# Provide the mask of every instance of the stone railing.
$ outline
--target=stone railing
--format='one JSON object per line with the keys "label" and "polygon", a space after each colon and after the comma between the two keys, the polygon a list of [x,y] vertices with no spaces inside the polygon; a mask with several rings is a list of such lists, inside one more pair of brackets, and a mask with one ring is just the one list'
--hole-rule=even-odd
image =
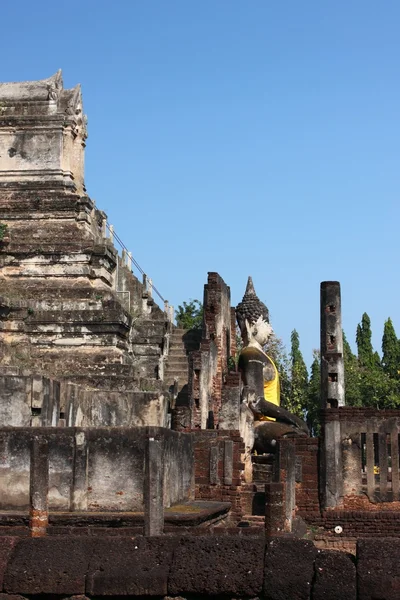
{"label": "stone railing", "polygon": [[326,494],[328,501],[327,506],[335,507],[341,505],[348,496],[367,496],[370,502],[384,502],[399,501],[399,454],[400,410],[381,410],[362,408],[342,407],[342,408],[322,410],[324,438],[325,487],[330,489],[331,493],[330,497]]}
{"label": "stone railing", "polygon": [[[147,294],[149,298],[153,298],[153,294],[157,295],[162,305],[167,318],[169,320],[173,323],[174,317],[174,307],[169,305],[168,300],[165,300],[153,283],[152,279],[147,276],[145,272],[136,260],[120,238],[116,233],[113,225],[109,225],[105,217],[102,226],[102,233],[104,238],[108,237],[111,243],[117,242],[121,249],[121,255],[122,265],[128,268],[130,272],[134,266],[136,268],[142,278],[143,284],[143,291]],[[117,289],[117,293],[126,304],[130,300],[126,298],[127,292]],[[118,276],[115,280],[118,281]]]}

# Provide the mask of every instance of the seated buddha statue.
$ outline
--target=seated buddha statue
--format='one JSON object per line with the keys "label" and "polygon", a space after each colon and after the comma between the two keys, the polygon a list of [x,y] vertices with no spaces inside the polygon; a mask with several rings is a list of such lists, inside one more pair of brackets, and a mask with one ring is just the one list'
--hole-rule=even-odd
{"label": "seated buddha statue", "polygon": [[245,293],[243,298],[236,308],[236,315],[243,342],[243,348],[240,354],[238,366],[242,381],[242,400],[252,412],[254,419],[254,450],[259,454],[273,451],[277,440],[282,437],[304,436],[308,435],[308,429],[306,423],[296,416],[280,406],[280,396],[279,373],[271,357],[266,354],[263,348],[273,332],[269,320],[269,312],[265,304],[260,301],[256,294],[251,277],[249,277]]}

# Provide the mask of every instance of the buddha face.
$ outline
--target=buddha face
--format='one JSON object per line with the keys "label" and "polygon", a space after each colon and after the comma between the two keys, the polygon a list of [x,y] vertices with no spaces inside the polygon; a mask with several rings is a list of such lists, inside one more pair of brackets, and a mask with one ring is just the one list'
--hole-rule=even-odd
{"label": "buddha face", "polygon": [[273,331],[271,326],[261,315],[256,322],[248,326],[248,322],[246,320],[246,326],[248,334],[249,341],[254,340],[262,347],[266,344],[269,338]]}

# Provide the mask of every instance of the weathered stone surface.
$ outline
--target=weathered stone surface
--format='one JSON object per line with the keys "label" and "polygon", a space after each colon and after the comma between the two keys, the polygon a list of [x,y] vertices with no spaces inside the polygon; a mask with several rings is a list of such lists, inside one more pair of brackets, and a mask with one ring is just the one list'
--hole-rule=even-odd
{"label": "weathered stone surface", "polygon": [[[2,482],[0,498],[0,510],[21,510],[29,508],[29,482],[31,466],[30,453],[32,438],[38,437],[48,442],[49,460],[49,509],[71,510],[71,498],[75,509],[98,511],[143,511],[144,453],[147,437],[153,437],[161,440],[163,461],[156,465],[165,481],[164,507],[191,499],[194,494],[194,471],[193,436],[157,427],[109,427],[87,428],[23,427],[17,428],[0,428],[0,454],[2,462]],[[42,477],[41,482],[47,482],[43,468],[35,474]],[[85,450],[83,458],[79,449],[84,446]]]}
{"label": "weathered stone surface", "polygon": [[310,600],[311,586],[314,574],[314,560],[317,554],[317,550],[311,541],[288,538],[278,538],[267,539],[266,546],[265,566],[264,575],[264,596],[266,600]]}
{"label": "weathered stone surface", "polygon": [[120,538],[108,538],[97,540],[95,549],[89,567],[86,590],[89,595],[104,596],[131,595],[135,596],[146,595],[167,595],[168,579],[174,549],[179,542],[179,538],[156,537],[152,538],[137,537],[132,539]]}
{"label": "weathered stone surface", "polygon": [[13,551],[19,540],[15,537],[2,537],[0,545],[0,590],[4,589],[3,588],[4,575],[10,558]]}
{"label": "weathered stone surface", "polygon": [[315,574],[312,592],[312,600],[340,600],[343,598],[347,600],[356,600],[357,594],[356,569],[354,558],[348,555],[343,552],[331,550],[330,551],[320,550],[316,557],[314,566]]}
{"label": "weathered stone surface", "polygon": [[[80,86],[67,90],[64,86],[61,70],[48,79],[16,83],[0,83],[0,224],[7,228],[0,242],[0,269],[2,326],[0,332],[0,360],[3,364],[20,367],[55,378],[65,376],[84,385],[96,386],[104,390],[115,389],[104,371],[107,365],[134,366],[135,372],[124,389],[139,390],[141,376],[156,381],[162,379],[162,358],[166,346],[165,337],[172,327],[165,312],[154,303],[147,283],[142,283],[132,274],[132,255],[124,251],[120,258],[114,244],[114,232],[107,224],[107,217],[88,196],[84,184],[84,155],[87,133]],[[20,399],[13,410],[7,407],[7,424],[19,426],[17,412],[24,425],[28,424],[29,414]],[[139,340],[136,335],[141,321],[145,322]]]}
{"label": "weathered stone surface", "polygon": [[258,594],[262,591],[264,543],[264,537],[234,538],[197,537],[195,538],[183,538],[175,551],[168,587],[168,593],[173,594],[227,594],[253,596]]}
{"label": "weathered stone surface", "polygon": [[20,540],[9,562],[4,579],[4,590],[9,593],[34,594],[83,594],[85,590],[85,581],[92,549],[99,542],[78,536],[72,538],[62,537],[28,538]]}
{"label": "weathered stone surface", "polygon": [[357,545],[357,567],[358,589],[358,600],[398,600],[400,597],[400,540],[393,538],[375,539],[358,540]]}

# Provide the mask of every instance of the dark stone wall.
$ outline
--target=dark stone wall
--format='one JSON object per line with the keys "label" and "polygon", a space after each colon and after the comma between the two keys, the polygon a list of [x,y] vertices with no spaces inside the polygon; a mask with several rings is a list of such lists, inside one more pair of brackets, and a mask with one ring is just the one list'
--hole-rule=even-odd
{"label": "dark stone wall", "polygon": [[60,536],[45,538],[17,538],[3,537],[0,549],[0,600],[14,600],[16,595],[26,597],[39,596],[65,598],[78,595],[93,597],[107,596],[160,597],[206,598],[212,596],[226,600],[244,598],[263,598],[267,600],[398,600],[400,585],[400,542],[389,539],[359,541],[357,549],[357,557],[342,552],[317,550],[310,541],[279,537],[265,538],[261,536],[167,536],[147,538],[141,536],[109,537]]}

